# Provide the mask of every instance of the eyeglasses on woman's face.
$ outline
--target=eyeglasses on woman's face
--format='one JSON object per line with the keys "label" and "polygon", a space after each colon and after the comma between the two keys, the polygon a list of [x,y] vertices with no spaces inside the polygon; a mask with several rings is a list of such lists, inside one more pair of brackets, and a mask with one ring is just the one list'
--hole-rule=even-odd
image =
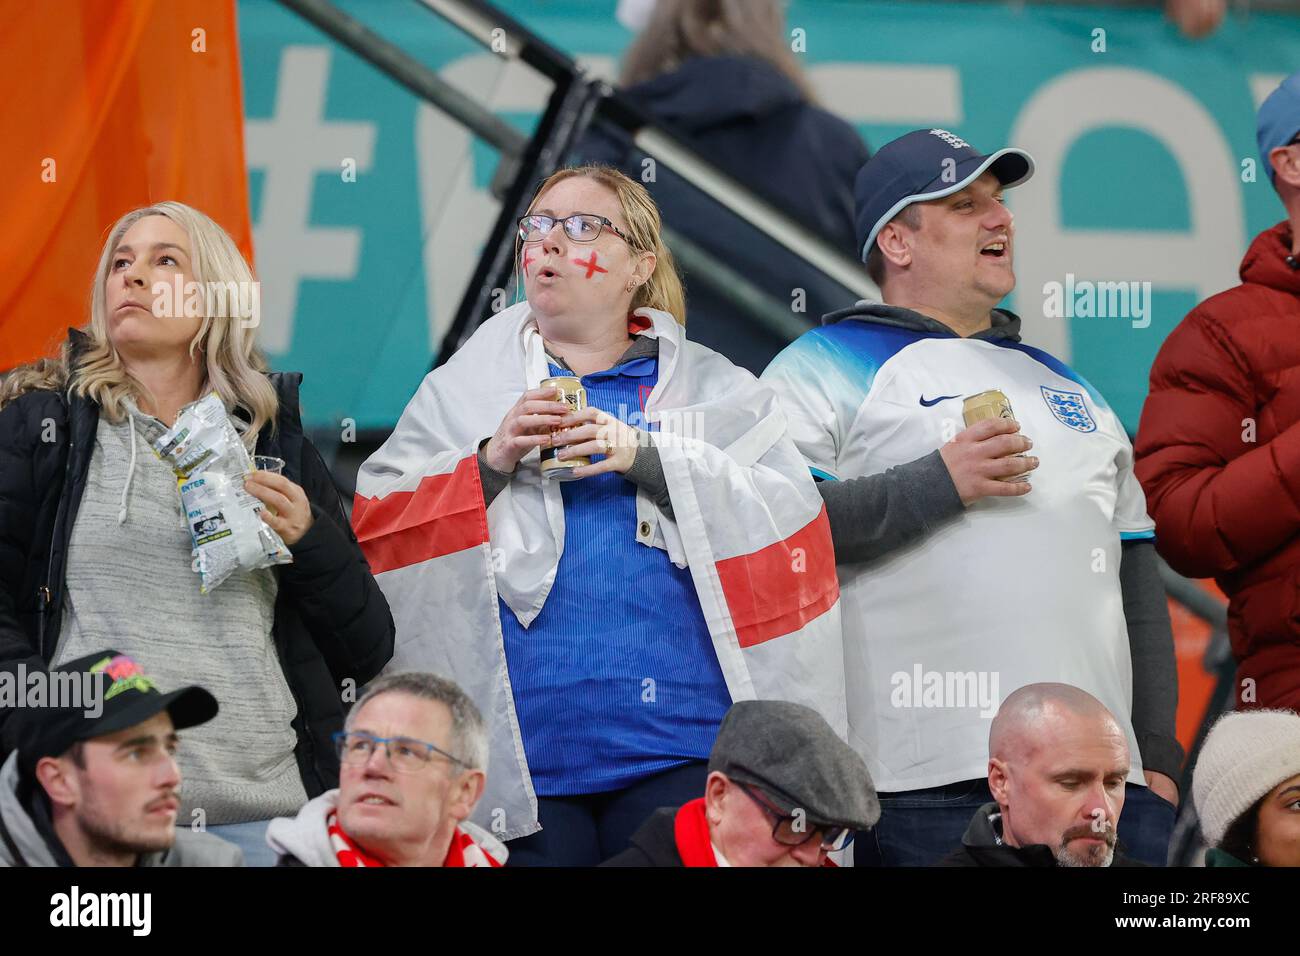
{"label": "eyeglasses on woman's face", "polygon": [[523,216],[519,221],[519,238],[525,242],[541,241],[548,235],[557,223],[561,223],[567,237],[576,242],[590,242],[596,240],[605,228],[622,239],[632,248],[636,248],[632,240],[607,218],[599,215],[583,213],[576,213],[561,219],[547,215],[534,213]]}

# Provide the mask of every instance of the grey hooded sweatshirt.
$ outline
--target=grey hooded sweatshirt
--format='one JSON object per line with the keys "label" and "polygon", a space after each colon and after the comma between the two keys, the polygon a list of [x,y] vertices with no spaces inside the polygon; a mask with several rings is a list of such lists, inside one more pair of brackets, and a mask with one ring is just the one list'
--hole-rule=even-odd
{"label": "grey hooded sweatshirt", "polygon": [[[308,802],[295,817],[272,819],[267,832],[267,843],[280,857],[278,866],[339,867],[339,863],[336,851],[330,840],[327,822],[329,815],[337,806],[339,791],[335,789],[326,792]],[[479,826],[463,820],[458,827],[486,855],[502,865],[506,862],[508,851],[504,843]]]}
{"label": "grey hooded sweatshirt", "polygon": [[[48,841],[54,836],[45,834],[19,797],[19,772],[15,750],[0,768],[0,868],[29,866],[36,867],[52,867],[69,864],[60,860]],[[144,867],[184,867],[199,866],[238,867],[244,865],[243,853],[239,848],[210,834],[177,828],[174,845],[167,850],[142,854],[137,865]]]}

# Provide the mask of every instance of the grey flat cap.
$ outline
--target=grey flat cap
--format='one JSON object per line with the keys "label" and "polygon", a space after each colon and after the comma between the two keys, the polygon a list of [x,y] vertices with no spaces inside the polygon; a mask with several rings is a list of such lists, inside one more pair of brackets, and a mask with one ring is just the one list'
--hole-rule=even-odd
{"label": "grey flat cap", "polygon": [[720,771],[731,779],[759,787],[788,813],[801,808],[812,825],[847,826],[861,831],[872,827],[880,817],[880,806],[867,767],[859,755],[837,736],[825,719],[810,707],[777,700],[752,700],[735,702],[723,719],[708,763],[708,771]]}

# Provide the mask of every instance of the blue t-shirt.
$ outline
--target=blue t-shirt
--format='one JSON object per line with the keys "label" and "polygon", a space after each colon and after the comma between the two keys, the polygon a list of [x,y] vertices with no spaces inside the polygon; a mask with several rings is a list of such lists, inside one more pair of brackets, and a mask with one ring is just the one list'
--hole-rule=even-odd
{"label": "blue t-shirt", "polygon": [[[664,551],[635,541],[636,486],[616,472],[561,483],[566,532],[556,580],[539,615],[526,630],[503,601],[500,606],[506,658],[532,783],[539,796],[565,796],[621,789],[651,775],[708,756],[722,718],[731,702],[689,571],[673,565]],[[658,380],[658,358],[645,356],[581,378],[588,404],[644,429],[643,401]],[[551,363],[551,375],[573,374]]]}

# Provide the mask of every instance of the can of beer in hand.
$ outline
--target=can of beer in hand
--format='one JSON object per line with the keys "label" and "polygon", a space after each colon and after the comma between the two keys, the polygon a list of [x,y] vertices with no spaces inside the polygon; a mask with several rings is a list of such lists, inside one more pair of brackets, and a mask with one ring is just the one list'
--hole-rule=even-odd
{"label": "can of beer in hand", "polygon": [[[1015,419],[1009,399],[1000,390],[992,389],[965,398],[963,402],[963,417],[966,427],[987,419],[996,418]],[[1003,481],[1023,481],[1029,476],[1027,472],[1023,474],[999,479]],[[1015,457],[1025,457],[1024,453],[1018,453]]]}
{"label": "can of beer in hand", "polygon": [[[558,447],[550,446],[540,448],[541,470],[544,477],[559,480],[575,480],[572,470],[591,463],[589,457],[576,457],[565,459],[557,458]],[[558,388],[561,394],[558,400],[566,402],[574,413],[586,407],[586,394],[579,378],[575,376],[557,376],[542,380],[540,388]]]}
{"label": "can of beer in hand", "polygon": [[988,390],[977,394],[966,397],[963,402],[963,417],[967,428],[978,422],[992,418],[1004,418],[1014,420],[1014,415],[1008,398],[999,390]]}

